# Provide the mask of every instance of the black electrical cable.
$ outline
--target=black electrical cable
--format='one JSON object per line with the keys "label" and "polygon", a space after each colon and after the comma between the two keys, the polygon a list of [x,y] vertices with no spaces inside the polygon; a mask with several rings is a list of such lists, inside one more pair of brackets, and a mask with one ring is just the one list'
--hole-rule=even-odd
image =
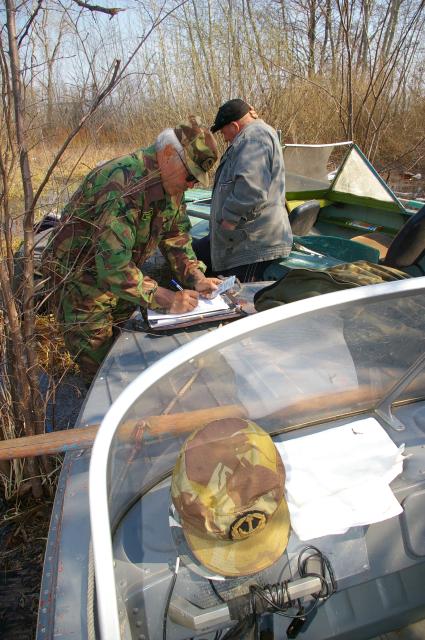
{"label": "black electrical cable", "polygon": [[216,587],[214,583],[210,578],[208,581],[212,590],[217,597],[222,603],[226,602],[226,601],[219,592]]}
{"label": "black electrical cable", "polygon": [[[258,598],[266,602],[269,606],[269,612],[291,619],[305,618],[317,605],[317,601],[307,612],[300,614],[291,614],[287,613],[288,609],[295,608],[295,603],[290,598],[287,592],[287,580],[283,583],[279,583],[274,585],[268,585],[263,588],[252,585],[250,589],[253,602]],[[285,591],[287,594],[287,602],[284,601],[283,596]],[[300,609],[299,603],[298,608]]]}
{"label": "black electrical cable", "polygon": [[[215,634],[214,640],[237,640],[253,628],[257,639],[259,633],[257,607],[257,599],[261,599],[269,605],[268,611],[293,620],[304,619],[316,609],[320,602],[328,599],[337,589],[336,579],[329,559],[316,547],[310,545],[303,548],[298,556],[297,564],[300,577],[316,577],[320,580],[321,588],[317,594],[312,594],[314,601],[313,605],[305,612],[298,598],[295,602],[291,599],[288,587],[289,581],[264,586],[250,585],[251,614],[236,624],[223,635],[219,629]],[[177,557],[175,569],[169,589],[163,619],[163,640],[166,640],[167,623],[168,611],[177,577],[180,559]],[[307,562],[313,558],[319,560],[322,573],[307,571]],[[225,602],[224,598],[219,593],[212,580],[208,580],[211,588],[220,601]],[[288,609],[294,608],[297,606],[300,613],[292,615],[287,613]],[[306,558],[302,557],[309,551],[313,551]],[[329,583],[326,577],[326,573],[329,578]]]}
{"label": "black electrical cable", "polygon": [[[288,609],[294,608],[295,604],[290,597],[288,589],[288,581],[284,581],[273,585],[266,585],[263,589],[253,584],[250,589],[251,597],[251,608],[255,612],[255,600],[258,598],[266,602],[270,608],[270,612],[285,617],[292,619],[304,619],[316,609],[320,601],[324,601],[330,597],[337,589],[337,585],[333,570],[329,560],[321,551],[314,546],[310,545],[302,549],[298,557],[297,565],[300,577],[317,577],[321,583],[321,591],[317,594],[312,594],[314,601],[313,605],[306,611],[293,615],[287,613]],[[312,558],[319,558],[323,574],[312,572],[308,572],[306,568],[308,560]],[[303,556],[310,550],[314,552],[303,560]],[[298,599],[298,611],[302,610],[300,601]],[[330,586],[326,579],[326,571],[329,577]]]}
{"label": "black electrical cable", "polygon": [[[217,631],[214,637],[214,640],[230,640],[234,638],[239,638],[239,635],[241,633],[241,629],[239,625],[245,626],[246,621],[242,621],[236,624],[235,626],[228,630],[224,636],[222,636],[222,631],[220,630]],[[212,590],[220,602],[224,603],[227,602],[226,601],[217,589],[213,581],[210,578],[208,581]],[[236,632],[238,635],[234,635]]]}
{"label": "black electrical cable", "polygon": [[221,640],[238,640],[242,637],[254,626],[255,622],[255,618],[253,615],[249,615],[244,619],[240,621],[233,627],[222,636]]}
{"label": "black electrical cable", "polygon": [[[319,549],[312,545],[308,545],[302,549],[298,557],[298,570],[300,577],[310,576],[319,578],[322,585],[321,591],[317,594],[313,594],[313,597],[319,600],[324,600],[330,597],[337,589],[337,584],[331,564],[329,560]],[[321,573],[311,572],[307,572],[306,568],[308,560],[313,558],[318,558],[321,566]],[[310,550],[314,552],[303,560],[302,559],[303,555]],[[329,577],[329,583],[326,579],[326,571]]]}
{"label": "black electrical cable", "polygon": [[[321,586],[320,592],[312,595],[314,599],[314,603],[306,612],[303,608],[299,599],[293,601],[290,596],[288,588],[288,581],[262,587],[251,585],[250,589],[251,607],[252,614],[232,627],[220,640],[236,640],[241,637],[251,629],[254,628],[255,637],[258,637],[258,618],[256,602],[258,597],[269,605],[269,612],[294,620],[303,620],[317,608],[320,602],[329,598],[337,590],[337,584],[331,564],[327,557],[317,548],[311,545],[302,549],[297,560],[298,572],[301,577],[316,577],[320,580]],[[317,558],[320,562],[322,574],[307,571],[307,561],[312,558]],[[209,581],[212,589],[219,599],[224,601],[212,581]],[[288,610],[295,607],[299,610],[297,614],[289,614]],[[303,556],[309,551],[314,552],[303,559]],[[326,579],[326,571],[329,577],[330,586]]]}
{"label": "black electrical cable", "polygon": [[176,561],[175,567],[171,582],[169,588],[166,602],[164,610],[163,621],[163,640],[166,640],[167,636],[167,624],[168,612],[173,592],[177,578],[178,570],[179,570],[180,558],[181,557],[177,556]]}

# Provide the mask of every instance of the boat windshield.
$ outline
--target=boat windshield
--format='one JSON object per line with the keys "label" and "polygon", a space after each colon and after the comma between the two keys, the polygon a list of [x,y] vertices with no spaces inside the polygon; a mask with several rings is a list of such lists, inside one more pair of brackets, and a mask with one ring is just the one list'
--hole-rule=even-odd
{"label": "boat windshield", "polygon": [[336,170],[341,164],[352,145],[348,142],[337,145],[284,145],[283,149],[285,166],[286,192],[323,191],[328,191]]}
{"label": "boat windshield", "polygon": [[[190,432],[215,420],[226,418],[251,419],[272,435],[280,434],[348,416],[377,415],[389,397],[390,408],[422,399],[425,393],[425,277],[318,297],[257,314],[208,333],[169,354],[140,375],[116,401],[105,418],[95,443],[90,472],[90,505],[98,590],[103,591],[114,574],[112,544],[107,533],[111,530],[111,540],[123,516],[142,495],[170,474],[181,446]],[[392,429],[390,409],[381,421],[390,434]],[[107,608],[101,606],[100,616],[113,616],[113,607],[108,601]],[[160,521],[148,526],[167,526],[168,513],[164,513]]]}
{"label": "boat windshield", "polygon": [[283,146],[285,169],[287,198],[291,200],[302,199],[309,197],[349,203],[375,204],[379,203],[387,208],[403,211],[403,207],[395,195],[356,145],[350,142],[320,145],[287,145]]}

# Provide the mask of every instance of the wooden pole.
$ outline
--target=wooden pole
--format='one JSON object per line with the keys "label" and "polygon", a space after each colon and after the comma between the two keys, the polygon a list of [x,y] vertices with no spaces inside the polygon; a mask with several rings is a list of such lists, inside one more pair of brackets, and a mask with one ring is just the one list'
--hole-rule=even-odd
{"label": "wooden pole", "polygon": [[[154,435],[159,435],[167,433],[179,433],[190,432],[205,425],[211,421],[227,417],[247,417],[245,409],[241,406],[235,405],[222,406],[188,412],[147,417],[144,419],[127,421],[120,426],[118,437],[122,440],[127,441],[138,438],[144,432]],[[92,446],[100,425],[94,424],[86,427],[0,441],[0,460],[8,460],[16,458],[30,458],[45,455],[52,455],[69,451],[85,449]]]}
{"label": "wooden pole", "polygon": [[[370,412],[376,401],[373,389],[366,385],[360,385],[356,388],[332,393],[323,393],[315,397],[297,400],[293,404],[285,406],[267,417],[273,418],[288,430],[296,426],[296,420],[304,423],[308,417],[311,424],[311,415],[316,415],[318,419],[325,420],[363,412],[368,408]],[[188,412],[153,416],[142,419],[128,420],[120,426],[117,436],[123,442],[137,442],[145,433],[151,435],[172,434],[190,432],[205,425],[211,421],[226,418],[248,418],[245,408],[239,405],[226,405]],[[27,458],[89,448],[93,443],[100,425],[96,424],[81,428],[8,440],[0,441],[0,461],[16,458]],[[398,378],[393,373],[393,379]]]}

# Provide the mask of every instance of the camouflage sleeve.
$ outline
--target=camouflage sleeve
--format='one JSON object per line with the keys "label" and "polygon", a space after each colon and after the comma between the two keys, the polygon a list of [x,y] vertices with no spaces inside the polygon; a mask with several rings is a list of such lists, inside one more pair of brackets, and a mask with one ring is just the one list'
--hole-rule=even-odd
{"label": "camouflage sleeve", "polygon": [[143,275],[131,258],[136,237],[136,229],[137,211],[130,209],[126,209],[124,204],[117,201],[102,214],[102,226],[96,238],[97,249],[95,258],[98,277],[98,285],[109,290],[118,297],[144,307],[156,308],[154,295],[158,285],[154,280]]}
{"label": "camouflage sleeve", "polygon": [[205,272],[206,268],[205,264],[197,259],[192,247],[190,232],[190,221],[186,212],[186,208],[183,204],[176,210],[172,208],[171,202],[167,211],[163,213],[171,216],[171,222],[166,230],[163,234],[159,247],[164,256],[167,260],[172,270],[184,286],[191,287],[195,282],[194,273],[198,270]]}

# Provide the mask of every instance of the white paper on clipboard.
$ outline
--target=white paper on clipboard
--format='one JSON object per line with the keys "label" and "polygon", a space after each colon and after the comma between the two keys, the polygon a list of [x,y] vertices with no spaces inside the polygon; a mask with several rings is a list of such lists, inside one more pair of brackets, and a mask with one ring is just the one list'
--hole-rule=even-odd
{"label": "white paper on clipboard", "polygon": [[229,305],[220,294],[214,298],[210,299],[202,298],[200,297],[196,308],[189,312],[178,314],[163,314],[152,310],[148,310],[148,321],[151,326],[158,326],[178,324],[186,320],[190,321],[191,319],[195,320],[197,318],[228,311],[230,309]]}

